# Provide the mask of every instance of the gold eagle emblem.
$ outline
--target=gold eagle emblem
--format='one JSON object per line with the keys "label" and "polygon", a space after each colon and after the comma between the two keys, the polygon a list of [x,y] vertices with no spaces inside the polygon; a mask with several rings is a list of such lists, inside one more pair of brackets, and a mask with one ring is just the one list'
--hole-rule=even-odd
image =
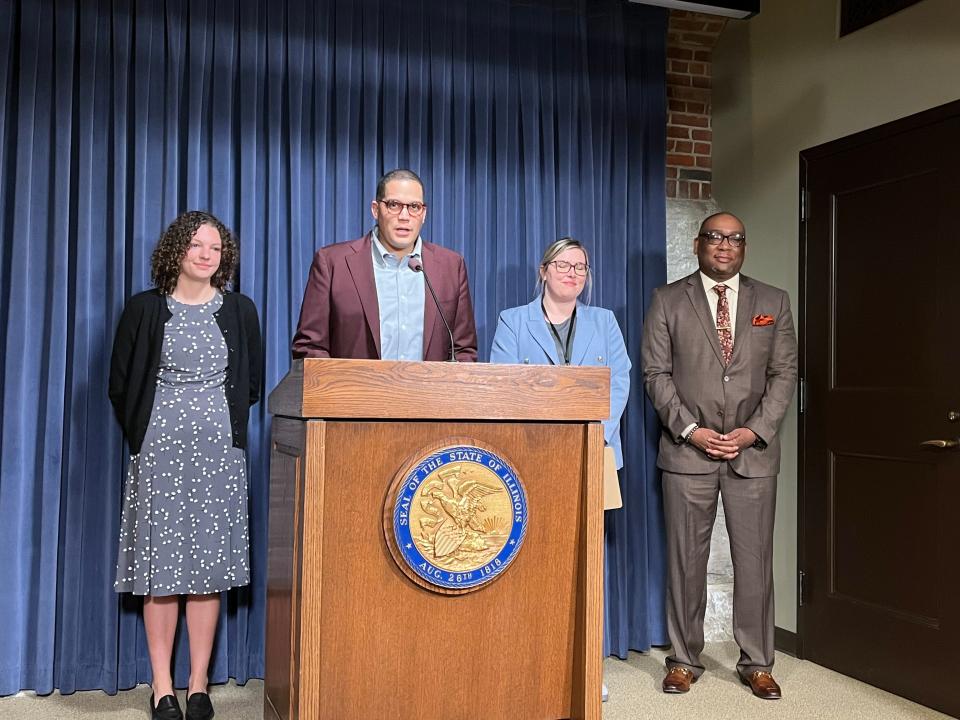
{"label": "gold eagle emblem", "polygon": [[481,565],[498,552],[506,542],[507,522],[502,518],[509,517],[509,496],[498,477],[481,465],[470,463],[443,466],[422,484],[417,494],[420,510],[410,519],[419,522],[420,534],[414,538],[421,551],[443,569],[456,570]]}

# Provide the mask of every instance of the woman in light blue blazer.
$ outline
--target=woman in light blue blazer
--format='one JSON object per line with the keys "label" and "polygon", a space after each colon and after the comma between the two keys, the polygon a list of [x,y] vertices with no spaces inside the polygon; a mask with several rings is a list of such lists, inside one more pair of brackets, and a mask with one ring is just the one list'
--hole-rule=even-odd
{"label": "woman in light blue blazer", "polygon": [[587,249],[578,241],[568,236],[554,242],[546,249],[538,269],[537,297],[529,304],[504,310],[499,317],[491,351],[490,362],[520,364],[556,364],[605,366],[611,369],[611,409],[609,418],[604,423],[605,442],[614,450],[618,470],[623,464],[619,428],[620,418],[625,408],[629,391],[631,365],[620,328],[613,313],[606,309],[594,307],[580,302],[579,298],[586,288],[588,300],[592,286]]}

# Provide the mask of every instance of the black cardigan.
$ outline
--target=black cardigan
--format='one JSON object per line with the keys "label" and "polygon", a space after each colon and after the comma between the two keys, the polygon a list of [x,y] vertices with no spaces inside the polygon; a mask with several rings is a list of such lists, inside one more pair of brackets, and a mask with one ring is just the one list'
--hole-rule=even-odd
{"label": "black cardigan", "polygon": [[[167,305],[166,296],[155,288],[133,296],[125,307],[116,332],[111,360],[109,383],[109,396],[132,453],[139,453],[146,433],[153,407],[165,325],[172,315]],[[227,377],[225,390],[230,413],[233,447],[246,448],[249,407],[260,399],[262,353],[260,329],[256,308],[250,299],[239,293],[224,293],[222,307],[214,314],[228,349]]]}

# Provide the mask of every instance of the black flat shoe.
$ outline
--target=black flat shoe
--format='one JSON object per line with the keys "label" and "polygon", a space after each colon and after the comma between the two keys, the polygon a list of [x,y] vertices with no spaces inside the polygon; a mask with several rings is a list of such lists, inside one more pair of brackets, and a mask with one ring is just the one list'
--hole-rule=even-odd
{"label": "black flat shoe", "polygon": [[185,720],[177,699],[175,695],[165,695],[154,705],[154,695],[151,695],[150,702],[151,716],[153,720]]}
{"label": "black flat shoe", "polygon": [[215,715],[209,696],[206,692],[196,692],[188,697],[187,702],[186,720],[211,720]]}

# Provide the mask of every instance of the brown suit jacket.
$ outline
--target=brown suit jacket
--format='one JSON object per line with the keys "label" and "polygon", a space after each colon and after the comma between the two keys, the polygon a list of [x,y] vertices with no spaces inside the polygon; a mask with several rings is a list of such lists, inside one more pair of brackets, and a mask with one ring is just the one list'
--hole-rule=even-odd
{"label": "brown suit jacket", "polygon": [[[741,274],[733,355],[729,366],[724,368],[718,335],[698,271],[687,277],[655,290],[643,329],[642,360],[645,388],[662,422],[658,461],[660,469],[682,474],[705,474],[715,470],[717,462],[682,440],[682,431],[692,423],[721,432],[748,426],[766,445],[765,449],[745,448],[730,464],[733,470],[744,477],[774,476],[779,472],[780,448],[778,430],[794,391],[797,375],[797,342],[787,293]],[[755,325],[752,321],[759,314],[773,317],[773,325]]]}
{"label": "brown suit jacket", "polygon": [[[293,357],[379,359],[381,355],[378,301],[372,261],[371,238],[370,233],[363,238],[324,247],[316,252],[308,279],[297,330],[292,343]],[[457,252],[423,241],[422,246],[422,262],[453,332],[457,359],[461,361],[477,361],[477,340],[473,310],[464,260]],[[449,337],[429,292],[425,290],[424,325],[424,360],[444,361],[450,357]]]}

